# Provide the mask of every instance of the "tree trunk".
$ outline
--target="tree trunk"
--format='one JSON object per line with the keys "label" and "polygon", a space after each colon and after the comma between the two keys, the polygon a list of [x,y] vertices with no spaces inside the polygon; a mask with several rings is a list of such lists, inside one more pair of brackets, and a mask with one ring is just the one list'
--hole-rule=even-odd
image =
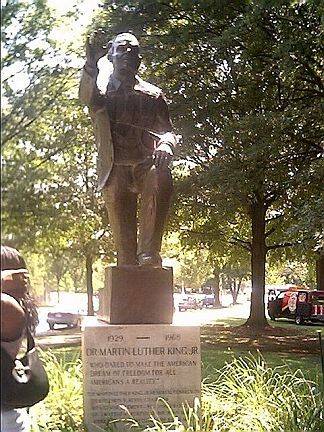
{"label": "tree trunk", "polygon": [[236,278],[233,278],[231,288],[232,300],[233,300],[232,304],[234,305],[237,304],[237,299],[240,285],[237,286],[236,283]]}
{"label": "tree trunk", "polygon": [[251,306],[250,315],[245,325],[258,329],[261,329],[268,326],[267,320],[265,314],[265,304],[264,300],[265,294],[265,274],[266,252],[267,252],[265,240],[266,240],[265,229],[265,221],[266,209],[263,200],[258,200],[251,205],[252,232],[251,259],[252,281]]}
{"label": "tree trunk", "polygon": [[57,287],[56,286],[57,290],[56,288],[57,294],[57,304],[61,303],[60,302],[60,279],[57,275],[56,277]]}
{"label": "tree trunk", "polygon": [[92,280],[93,272],[92,266],[93,262],[93,258],[91,254],[87,254],[86,257],[86,275],[87,291],[88,309],[88,313],[89,317],[94,315],[93,296],[93,278]]}
{"label": "tree trunk", "polygon": [[242,281],[243,277],[240,277],[238,281],[237,290],[236,296],[236,300],[237,300],[239,292],[240,292]]}
{"label": "tree trunk", "polygon": [[214,270],[214,281],[213,285],[214,303],[214,307],[222,307],[220,300],[220,272],[218,272],[215,268]]}
{"label": "tree trunk", "polygon": [[316,289],[319,290],[324,290],[324,255],[323,250],[321,250],[321,254],[316,261]]}

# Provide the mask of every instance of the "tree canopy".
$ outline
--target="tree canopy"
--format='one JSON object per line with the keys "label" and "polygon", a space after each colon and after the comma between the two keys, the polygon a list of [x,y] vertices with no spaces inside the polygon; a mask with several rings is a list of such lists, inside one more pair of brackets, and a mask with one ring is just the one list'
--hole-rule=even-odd
{"label": "tree canopy", "polygon": [[69,266],[63,264],[78,258],[80,266],[87,267],[88,290],[92,291],[91,273],[94,260],[103,255],[106,260],[113,260],[113,248],[106,215],[96,187],[95,150],[92,125],[78,99],[78,84],[80,71],[73,61],[72,48],[67,54],[51,36],[54,26],[58,24],[46,2],[7,1],[2,10],[2,19],[6,26],[2,34],[4,83],[2,174],[2,229],[3,241],[47,256],[47,268],[55,275],[58,284]]}
{"label": "tree canopy", "polygon": [[[222,0],[189,1],[185,0],[119,0],[104,2],[92,27],[105,27],[109,38],[122,31],[132,31],[139,37],[143,56],[141,74],[151,82],[162,87],[170,101],[170,108],[176,131],[182,135],[174,171],[176,180],[176,198],[169,229],[180,232],[184,244],[191,250],[203,248],[208,252],[208,263],[216,274],[226,267],[229,273],[245,271],[248,257],[251,261],[253,293],[249,325],[265,325],[264,293],[266,264],[286,258],[306,257],[314,261],[323,251],[323,192],[319,186],[323,181],[321,106],[323,87],[321,76],[322,49],[320,36],[321,14],[320,2],[316,0],[303,1],[235,0],[229,2]],[[62,255],[86,259],[88,274],[92,272],[93,259],[100,256],[113,261],[113,247],[105,211],[96,190],[95,156],[92,126],[77,98],[79,69],[53,39],[51,31],[56,21],[45,1],[8,0],[2,8],[3,86],[3,190],[2,226],[4,239],[14,239],[15,245],[46,251],[58,269],[62,263]],[[78,46],[68,49],[80,58],[84,50]],[[91,276],[87,287],[91,293]],[[182,267],[187,267],[187,256]]]}
{"label": "tree canopy", "polygon": [[265,321],[264,303],[265,267],[267,253],[289,246],[291,254],[294,246],[302,244],[304,250],[314,250],[319,244],[321,220],[318,213],[312,213],[315,219],[307,234],[296,230],[304,222],[310,199],[319,205],[323,202],[317,186],[323,171],[321,139],[321,98],[324,92],[321,77],[320,4],[316,1],[301,2],[237,1],[163,1],[151,2],[139,0],[130,4],[126,1],[106,2],[106,26],[111,33],[132,30],[141,38],[146,68],[145,75],[163,87],[172,99],[171,108],[177,130],[182,134],[184,140],[178,156],[195,164],[190,174],[184,177],[179,187],[181,193],[177,208],[180,223],[188,228],[185,237],[191,242],[213,244],[216,251],[225,241],[239,244],[248,250],[251,256],[253,293],[250,324],[263,325]]}

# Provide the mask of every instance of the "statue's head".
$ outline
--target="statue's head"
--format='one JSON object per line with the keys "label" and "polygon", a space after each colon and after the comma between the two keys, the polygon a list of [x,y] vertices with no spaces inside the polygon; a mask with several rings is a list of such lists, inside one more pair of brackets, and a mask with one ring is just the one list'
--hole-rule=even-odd
{"label": "statue's head", "polygon": [[139,43],[137,39],[133,34],[129,33],[121,33],[116,36],[110,43],[108,54],[108,58],[113,64],[114,70],[122,77],[128,78],[135,75],[139,67],[141,61],[141,57],[139,53]]}

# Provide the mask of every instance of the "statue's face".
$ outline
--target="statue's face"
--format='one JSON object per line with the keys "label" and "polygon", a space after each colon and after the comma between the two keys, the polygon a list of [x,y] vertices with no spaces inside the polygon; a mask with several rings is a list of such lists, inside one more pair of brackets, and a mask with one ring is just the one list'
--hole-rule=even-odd
{"label": "statue's face", "polygon": [[114,68],[121,76],[128,77],[134,76],[140,64],[141,58],[139,54],[139,45],[137,39],[133,35],[129,34],[124,34],[117,37],[113,44],[111,50],[111,58]]}

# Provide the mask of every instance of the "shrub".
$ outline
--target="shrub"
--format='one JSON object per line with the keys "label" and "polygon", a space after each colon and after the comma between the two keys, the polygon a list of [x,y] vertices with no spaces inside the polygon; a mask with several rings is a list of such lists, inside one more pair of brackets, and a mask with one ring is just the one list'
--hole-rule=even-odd
{"label": "shrub", "polygon": [[46,351],[42,351],[41,356],[48,374],[50,385],[50,390],[48,395],[45,400],[34,406],[30,410],[32,421],[32,432],[57,432],[61,431],[68,432],[80,432],[85,430],[83,426],[83,392],[82,361],[77,357],[67,362],[64,355],[58,360],[51,350]]}
{"label": "shrub", "polygon": [[213,382],[204,382],[202,389],[203,430],[219,432],[264,432],[268,431],[275,432],[320,432],[323,420],[323,402],[321,394],[315,383],[307,380],[301,371],[292,372],[282,367],[268,368],[265,363],[262,356],[254,357],[237,358],[222,368]]}

